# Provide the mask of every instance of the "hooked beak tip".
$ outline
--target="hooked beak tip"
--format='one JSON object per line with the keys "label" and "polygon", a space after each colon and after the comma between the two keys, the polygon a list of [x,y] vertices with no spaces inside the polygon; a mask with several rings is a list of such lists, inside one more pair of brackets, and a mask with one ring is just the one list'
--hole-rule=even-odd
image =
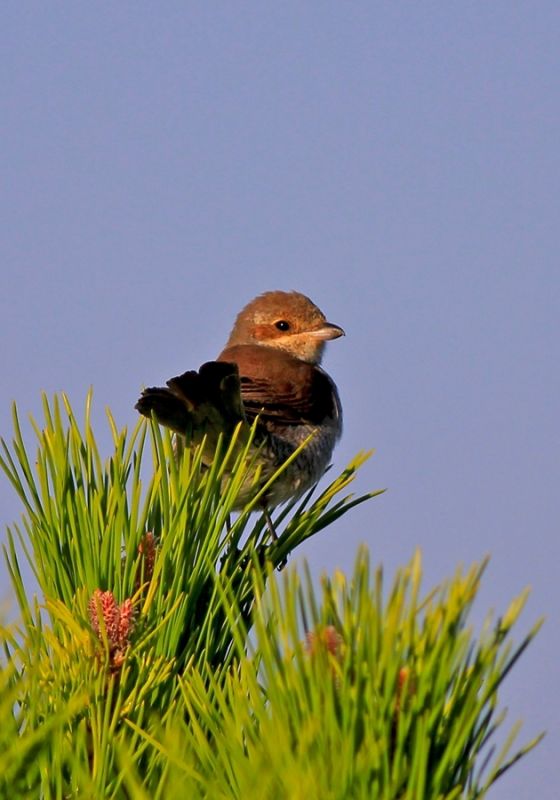
{"label": "hooked beak tip", "polygon": [[325,322],[321,328],[316,332],[317,337],[324,340],[332,340],[346,335],[345,334],[344,330],[339,326],[329,322]]}

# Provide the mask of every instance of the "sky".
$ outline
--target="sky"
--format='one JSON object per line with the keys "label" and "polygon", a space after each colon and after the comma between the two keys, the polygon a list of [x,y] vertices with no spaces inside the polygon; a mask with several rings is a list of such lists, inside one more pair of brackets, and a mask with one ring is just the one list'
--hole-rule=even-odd
{"label": "sky", "polygon": [[[526,585],[533,588],[516,637],[546,614],[544,628],[508,678],[501,696],[511,722],[523,718],[525,740],[547,729],[547,739],[491,791],[492,800],[557,800],[560,645],[558,571],[559,423],[560,8],[556,2],[426,3],[394,2],[195,2],[4,3],[0,33],[1,131],[0,164],[0,329],[4,380],[0,387],[0,435],[11,439],[10,403],[16,399],[21,415],[40,414],[40,393],[66,392],[78,410],[93,385],[95,426],[102,449],[110,443],[104,408],[109,405],[120,425],[132,426],[139,389],[200,365],[221,351],[237,313],[252,296],[269,289],[298,290],[310,296],[348,335],[328,345],[324,366],[339,384],[346,429],[332,462],[339,471],[360,449],[376,449],[356,481],[357,492],[386,487],[388,492],[361,506],[301,548],[313,571],[351,570],[359,543],[367,542],[374,563],[383,563],[387,580],[421,548],[427,589],[489,553],[491,558],[477,606],[481,619],[489,608],[501,612]],[[0,521],[3,531],[22,511],[8,480],[0,476]],[[1,566],[0,597],[11,597],[6,570]]]}

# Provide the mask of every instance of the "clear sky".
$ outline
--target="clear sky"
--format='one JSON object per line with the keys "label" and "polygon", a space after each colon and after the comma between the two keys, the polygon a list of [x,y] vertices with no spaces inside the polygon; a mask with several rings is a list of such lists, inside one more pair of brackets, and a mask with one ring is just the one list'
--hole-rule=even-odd
{"label": "clear sky", "polygon": [[[390,489],[303,548],[314,569],[352,568],[357,545],[364,540],[389,577],[420,546],[425,560],[426,587],[490,552],[492,557],[478,607],[500,611],[528,583],[534,589],[518,635],[543,613],[548,623],[509,678],[502,696],[513,720],[522,717],[526,737],[548,728],[548,739],[493,790],[493,800],[556,800],[558,788],[559,536],[559,371],[560,7],[557,2],[424,3],[380,2],[185,2],[161,3],[7,2],[2,7],[0,62],[1,89],[0,308],[3,377],[0,392],[0,434],[11,436],[10,402],[17,399],[21,412],[40,413],[40,392],[66,391],[78,408],[93,384],[99,439],[109,448],[103,408],[109,404],[121,425],[134,423],[137,391],[217,355],[241,306],[264,289],[297,289],[309,295],[348,335],[329,346],[324,365],[340,386],[346,429],[333,461],[338,470],[361,448],[376,447],[376,456],[363,468],[357,489]],[[1,523],[19,518],[20,505],[6,480],[0,480]],[[4,569],[0,594],[9,594]]]}

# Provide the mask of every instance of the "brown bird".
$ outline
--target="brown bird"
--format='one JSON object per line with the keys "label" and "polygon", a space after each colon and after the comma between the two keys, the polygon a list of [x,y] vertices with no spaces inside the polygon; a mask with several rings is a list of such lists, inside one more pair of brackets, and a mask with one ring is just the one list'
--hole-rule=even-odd
{"label": "brown bird", "polygon": [[296,292],[271,291],[256,297],[239,313],[226,345],[216,360],[202,365],[198,372],[190,371],[169,380],[166,387],[145,389],[135,407],[143,416],[151,417],[184,437],[188,444],[199,444],[205,435],[205,461],[211,461],[219,434],[230,436],[240,421],[247,432],[255,421],[255,444],[258,448],[259,479],[256,487],[252,483],[239,495],[237,508],[241,508],[303,443],[309,440],[304,448],[267,490],[259,502],[274,533],[268,510],[290,499],[299,497],[320,479],[329,463],[335,444],[342,432],[342,411],[336,386],[320,365],[326,341],[343,336],[344,332],[340,327],[326,321],[324,314],[305,296]]}

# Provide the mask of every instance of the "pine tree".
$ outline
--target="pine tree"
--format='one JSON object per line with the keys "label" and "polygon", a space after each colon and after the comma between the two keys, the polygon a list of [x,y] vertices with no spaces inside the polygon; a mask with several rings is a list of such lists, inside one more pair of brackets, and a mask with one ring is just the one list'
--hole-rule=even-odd
{"label": "pine tree", "polygon": [[[220,442],[211,469],[203,467],[199,449],[176,457],[171,438],[152,423],[140,422],[130,434],[109,417],[114,452],[103,461],[90,422],[91,395],[81,429],[66,397],[44,398],[44,421],[33,424],[38,452],[30,457],[14,406],[14,442],[3,447],[2,466],[25,507],[21,524],[9,527],[5,554],[21,620],[0,630],[5,654],[0,670],[0,796],[11,798],[107,798],[313,799],[446,800],[483,798],[496,780],[539,741],[513,747],[518,725],[505,738],[498,696],[502,681],[537,632],[539,622],[515,645],[511,636],[527,595],[523,592],[497,621],[490,618],[476,638],[467,622],[486,564],[475,565],[429,592],[422,592],[420,554],[399,572],[388,589],[363,548],[350,577],[337,573],[315,586],[306,568],[282,567],[300,544],[379,492],[356,497],[345,492],[368,454],[361,454],[316,497],[313,493],[281,510],[274,519],[281,538],[272,540],[255,498],[241,513],[231,516],[239,491],[251,475],[250,446]],[[22,579],[21,558],[29,563],[39,588],[39,599],[31,596]]]}

